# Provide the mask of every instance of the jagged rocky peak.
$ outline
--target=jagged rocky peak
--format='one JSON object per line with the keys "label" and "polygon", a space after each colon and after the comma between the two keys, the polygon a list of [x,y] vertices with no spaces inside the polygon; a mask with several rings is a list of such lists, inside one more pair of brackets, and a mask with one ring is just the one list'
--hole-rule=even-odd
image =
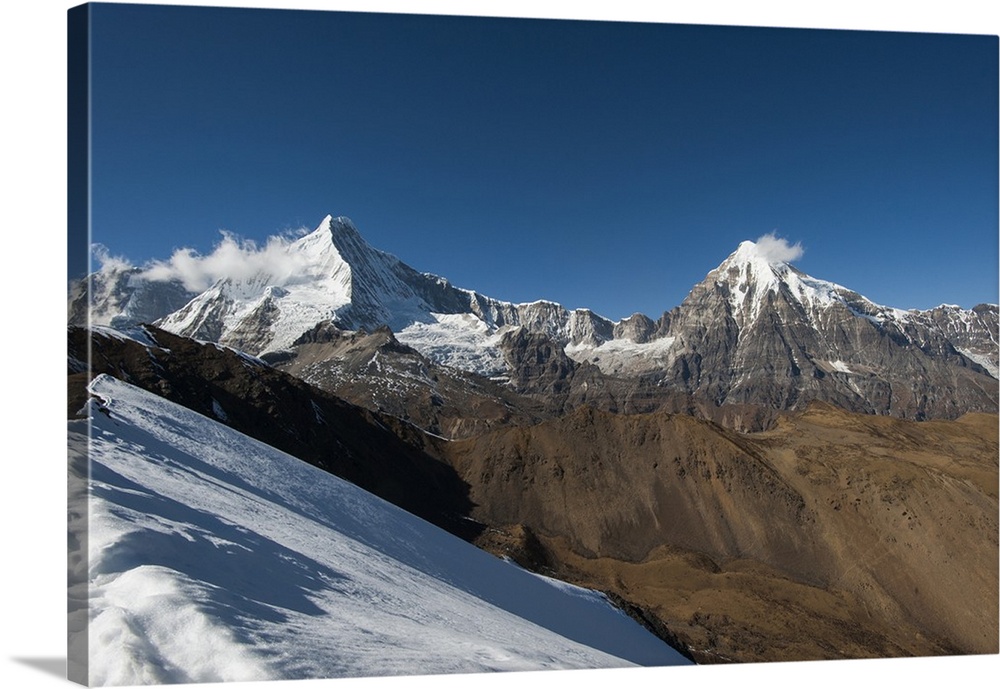
{"label": "jagged rocky peak", "polygon": [[650,341],[656,332],[656,323],[647,316],[638,312],[620,321],[614,325],[613,334],[614,339],[625,339],[640,344]]}
{"label": "jagged rocky peak", "polygon": [[128,328],[140,323],[151,322],[179,309],[196,295],[178,280],[154,281],[146,278],[142,269],[133,266],[119,265],[106,266],[71,285],[68,306],[68,323],[72,325],[109,325],[120,328]]}
{"label": "jagged rocky peak", "polygon": [[596,314],[588,309],[576,309],[570,313],[569,323],[570,339],[571,344],[579,344],[598,345],[614,338],[614,323]]}

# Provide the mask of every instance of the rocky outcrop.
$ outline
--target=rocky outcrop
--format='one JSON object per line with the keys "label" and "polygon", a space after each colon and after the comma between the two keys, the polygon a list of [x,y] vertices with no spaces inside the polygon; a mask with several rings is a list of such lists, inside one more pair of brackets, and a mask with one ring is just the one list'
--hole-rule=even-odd
{"label": "rocky outcrop", "polygon": [[132,267],[127,268],[105,267],[73,285],[68,302],[68,324],[85,327],[91,324],[124,328],[147,322],[152,322],[183,307],[196,294],[186,289],[180,281],[153,281],[146,279],[140,269]]}
{"label": "rocky outcrop", "polygon": [[638,344],[643,344],[651,340],[654,336],[657,330],[656,324],[648,317],[641,313],[637,313],[620,321],[614,325],[613,334],[613,339],[628,340]]}
{"label": "rocky outcrop", "polygon": [[541,403],[518,394],[509,387],[479,376],[434,363],[409,346],[399,342],[388,328],[379,328],[372,332],[341,330],[328,321],[308,330],[288,349],[263,355],[263,359],[276,367],[336,396],[368,409],[397,417],[430,433],[448,438],[470,437],[500,426],[530,424],[549,417]]}

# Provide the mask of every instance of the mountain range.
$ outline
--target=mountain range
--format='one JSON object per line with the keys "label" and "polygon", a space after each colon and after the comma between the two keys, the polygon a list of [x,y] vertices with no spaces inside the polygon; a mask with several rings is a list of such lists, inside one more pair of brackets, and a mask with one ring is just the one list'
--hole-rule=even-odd
{"label": "mountain range", "polygon": [[[434,567],[467,593],[466,555],[443,555],[441,529],[592,601],[610,601],[681,656],[699,663],[997,653],[998,307],[991,304],[906,311],[876,304],[848,288],[806,275],[753,242],[743,242],[676,306],[655,319],[638,313],[618,322],[546,301],[512,304],[452,285],[369,246],[349,219],[326,217],[315,231],[281,245],[280,270],[245,270],[200,289],[142,267],[111,264],[72,288],[69,301],[68,416],[78,446],[90,419],[90,455],[100,475],[77,472],[75,494],[90,496],[108,517],[96,535],[115,557],[75,554],[80,583],[101,592],[99,638],[114,637],[115,619],[143,619],[157,635],[177,620],[127,605],[114,592],[167,587],[181,612],[208,615],[202,622],[226,639],[248,639],[286,664],[251,663],[260,677],[339,676],[336,666],[373,672],[361,657],[296,656],[280,619],[298,619],[305,606],[354,611],[351,629],[314,629],[349,639],[362,623],[360,597],[390,601],[427,599],[426,589],[377,584],[377,567]],[[496,640],[473,629],[474,643],[493,651],[466,656],[448,640],[443,657],[404,643],[389,643],[405,671],[619,664],[629,659],[609,636],[562,639],[548,615],[541,644],[581,658],[579,664],[507,646],[499,652],[514,664],[499,664]],[[237,667],[230,660],[253,649],[226,642],[218,663],[200,662],[201,674],[176,673],[169,655],[192,651],[166,642],[152,645],[145,660],[103,647],[91,665],[107,682],[190,681]],[[413,515],[390,519],[411,537],[384,540],[377,529],[355,529],[351,510],[319,509],[311,497],[320,485],[355,502],[365,514],[382,515],[379,498]],[[341,551],[302,541],[295,529],[316,530],[314,518],[394,557],[348,567]],[[487,575],[497,588],[480,598],[532,621],[504,574]],[[238,516],[260,498],[294,530]],[[228,580],[190,563],[207,556],[227,573],[246,568],[260,574]],[[154,554],[142,543],[172,533],[170,557]],[[215,505],[220,494],[254,498],[227,511]],[[347,573],[360,585],[346,588],[330,572]],[[177,590],[200,592],[189,608]],[[449,640],[442,627],[430,624],[429,633]],[[219,597],[220,582],[240,595]],[[153,674],[132,673],[145,662]]]}
{"label": "mountain range", "polygon": [[[349,218],[327,216],[314,231],[284,246],[284,270],[222,278],[195,295],[177,280],[153,281],[138,268],[121,266],[93,274],[70,295],[70,324],[110,324],[125,328],[143,321],[183,336],[219,343],[274,361],[290,360],[304,344],[315,344],[317,329],[355,333],[388,328],[398,342],[411,348],[428,363],[493,380],[521,393],[550,401],[555,394],[566,405],[594,404],[613,411],[694,408],[748,430],[766,428],[770,410],[804,409],[811,401],[825,401],[853,411],[916,419],[955,418],[968,411],[996,411],[998,400],[998,305],[984,303],[969,310],[947,305],[924,311],[884,307],[843,286],[808,276],[786,262],[773,260],[752,241],[743,242],[675,307],[655,319],[638,313],[616,323],[586,309],[569,310],[548,300],[516,305],[451,285],[446,279],[414,270],[391,255],[368,246]],[[344,376],[312,366],[312,380],[338,390]]]}

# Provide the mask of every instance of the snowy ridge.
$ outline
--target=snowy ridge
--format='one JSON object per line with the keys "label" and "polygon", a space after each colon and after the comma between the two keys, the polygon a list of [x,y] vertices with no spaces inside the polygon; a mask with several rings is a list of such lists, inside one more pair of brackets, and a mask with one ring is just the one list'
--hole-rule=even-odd
{"label": "snowy ridge", "polygon": [[97,325],[91,326],[91,331],[105,337],[121,340],[130,340],[138,343],[145,347],[158,347],[157,343],[153,340],[149,333],[143,327],[121,328],[115,328],[107,326]]}
{"label": "snowy ridge", "polygon": [[[349,484],[202,416],[108,376],[100,376],[91,383],[89,568],[70,592],[74,601],[90,600],[90,683],[102,685],[320,677],[334,677],[677,664],[687,661],[598,596],[534,577]],[[71,422],[72,465],[86,477],[87,423]]]}

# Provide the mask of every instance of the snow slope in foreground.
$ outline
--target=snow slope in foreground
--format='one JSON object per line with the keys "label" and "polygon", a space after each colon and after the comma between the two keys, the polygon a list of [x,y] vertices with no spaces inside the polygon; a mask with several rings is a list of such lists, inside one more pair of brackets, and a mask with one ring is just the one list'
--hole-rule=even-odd
{"label": "snow slope in foreground", "polygon": [[[681,664],[687,661],[592,591],[549,582],[502,561],[344,481],[189,410],[107,376],[99,376],[90,389],[102,402],[92,401],[89,561],[89,683],[101,685],[438,673]],[[69,430],[77,468],[86,446],[86,423],[74,420]],[[70,644],[88,642],[81,636]]]}

